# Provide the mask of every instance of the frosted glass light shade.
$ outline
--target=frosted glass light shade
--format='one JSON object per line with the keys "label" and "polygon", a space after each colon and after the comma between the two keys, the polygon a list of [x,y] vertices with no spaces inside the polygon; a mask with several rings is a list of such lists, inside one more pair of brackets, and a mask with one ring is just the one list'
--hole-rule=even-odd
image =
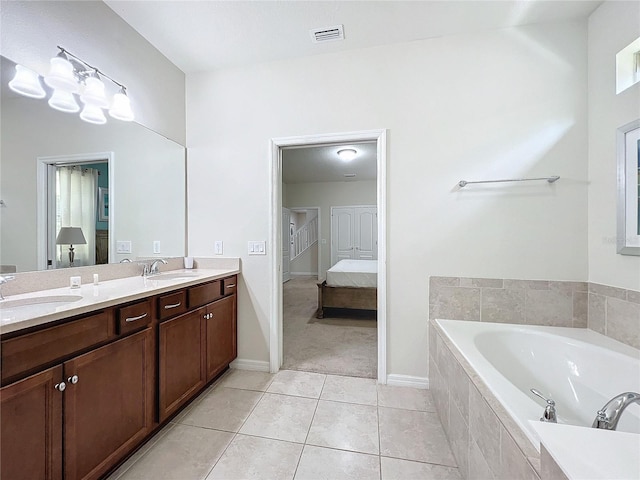
{"label": "frosted glass light shade", "polygon": [[89,104],[85,104],[85,105],[80,115],[81,119],[89,123],[101,125],[106,123],[106,118],[101,108],[95,105]]}
{"label": "frosted glass light shade", "polygon": [[116,119],[123,121],[134,121],[134,115],[130,105],[130,101],[124,90],[114,95],[112,105],[109,111],[110,116]]}
{"label": "frosted glass light shade", "polygon": [[358,152],[354,149],[342,149],[337,152],[337,153],[340,159],[344,161],[349,161],[353,160],[356,156]]}
{"label": "frosted glass light shade", "polygon": [[98,77],[88,77],[85,81],[85,87],[80,97],[83,103],[101,108],[107,108],[109,105],[105,95],[105,85]]}
{"label": "frosted glass light shade", "polygon": [[59,111],[73,113],[78,112],[80,108],[75,99],[72,93],[59,89],[55,89],[51,97],[48,102],[51,107]]}
{"label": "frosted glass light shade", "polygon": [[79,86],[75,76],[73,65],[63,57],[57,56],[50,59],[50,69],[48,75],[46,75],[44,79],[46,84],[52,88],[65,91],[72,93],[77,93]]}
{"label": "frosted glass light shade", "polygon": [[28,97],[41,99],[45,97],[46,93],[40,83],[38,74],[34,71],[21,65],[16,65],[16,73],[13,79],[9,83],[8,85],[11,90],[15,92]]}

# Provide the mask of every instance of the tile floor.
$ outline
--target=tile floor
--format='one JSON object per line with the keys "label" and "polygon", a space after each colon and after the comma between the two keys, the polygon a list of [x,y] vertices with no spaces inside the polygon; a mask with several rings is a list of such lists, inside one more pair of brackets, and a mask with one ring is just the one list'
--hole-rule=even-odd
{"label": "tile floor", "polygon": [[259,372],[230,370],[160,432],[108,479],[111,480],[160,479],[175,480],[258,479],[262,480],[297,479],[395,479],[456,480],[461,479],[428,390],[377,385],[375,380],[284,370],[275,375]]}

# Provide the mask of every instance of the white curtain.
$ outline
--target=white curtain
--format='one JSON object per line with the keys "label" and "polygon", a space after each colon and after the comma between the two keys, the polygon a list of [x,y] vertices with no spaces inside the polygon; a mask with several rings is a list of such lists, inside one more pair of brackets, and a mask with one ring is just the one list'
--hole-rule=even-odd
{"label": "white curtain", "polygon": [[[95,265],[95,240],[98,182],[98,171],[95,169],[67,166],[56,168],[56,189],[57,193],[56,204],[56,238],[61,227],[80,227],[87,242],[85,245],[73,245],[75,254],[74,266]],[[69,245],[59,245],[57,251],[57,260],[59,265],[68,265],[69,259]]]}

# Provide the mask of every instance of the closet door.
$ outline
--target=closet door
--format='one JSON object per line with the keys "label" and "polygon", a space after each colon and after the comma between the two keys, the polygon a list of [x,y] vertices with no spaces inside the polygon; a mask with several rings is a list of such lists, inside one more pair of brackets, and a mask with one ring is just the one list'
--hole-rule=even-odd
{"label": "closet door", "polygon": [[332,229],[331,230],[332,241],[331,250],[332,255],[331,260],[331,267],[339,261],[343,259],[350,259],[354,258],[355,247],[354,242],[354,207],[332,207],[331,220]]}
{"label": "closet door", "polygon": [[377,207],[354,207],[354,234],[355,242],[354,259],[373,260],[377,259]]}

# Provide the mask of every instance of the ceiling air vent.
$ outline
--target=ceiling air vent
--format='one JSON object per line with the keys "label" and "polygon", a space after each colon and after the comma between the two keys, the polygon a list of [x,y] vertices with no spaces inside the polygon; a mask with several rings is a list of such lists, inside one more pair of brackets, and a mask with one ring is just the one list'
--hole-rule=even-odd
{"label": "ceiling air vent", "polygon": [[343,25],[337,25],[337,26],[315,29],[310,31],[311,36],[314,43],[321,43],[331,41],[340,40],[344,40],[344,32]]}

